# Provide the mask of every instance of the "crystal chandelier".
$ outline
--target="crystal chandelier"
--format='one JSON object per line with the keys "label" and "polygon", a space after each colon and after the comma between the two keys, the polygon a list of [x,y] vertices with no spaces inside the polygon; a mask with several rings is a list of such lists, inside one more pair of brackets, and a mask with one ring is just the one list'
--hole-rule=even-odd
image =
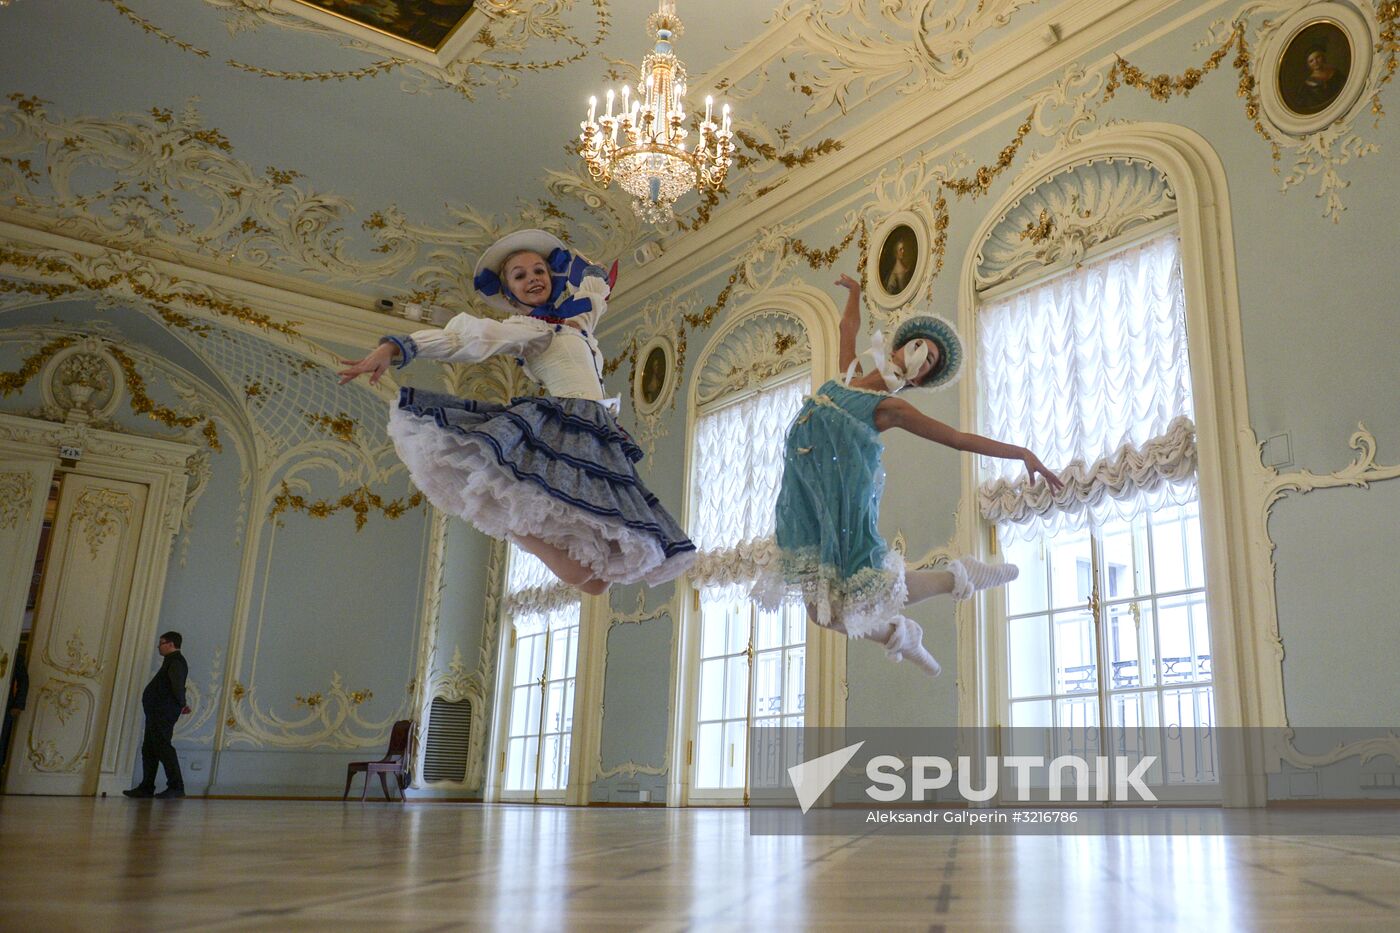
{"label": "crystal chandelier", "polygon": [[699,127],[699,140],[693,149],[687,149],[685,121],[686,70],[675,56],[671,42],[682,34],[683,24],[675,12],[675,0],[659,0],[659,9],[648,18],[648,30],[657,43],[644,60],[635,100],[629,85],[622,86],[619,113],[614,116],[615,94],[611,88],[606,93],[606,114],[597,118],[597,97],[590,98],[588,119],[581,125],[582,154],[592,178],[606,185],[615,177],[622,188],[634,197],[633,208],[639,217],[654,224],[672,220],[674,202],[691,189],[717,190],[724,180],[733,150],[728,104],[723,105],[720,123],[714,123],[713,98],[707,96],[705,117]]}

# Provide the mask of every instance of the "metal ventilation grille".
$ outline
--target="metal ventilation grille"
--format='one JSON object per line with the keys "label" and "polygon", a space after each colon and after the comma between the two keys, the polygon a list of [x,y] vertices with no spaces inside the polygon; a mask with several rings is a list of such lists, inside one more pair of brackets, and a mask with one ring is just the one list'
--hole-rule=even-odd
{"label": "metal ventilation grille", "polygon": [[452,702],[436,697],[431,705],[422,776],[424,783],[441,782],[461,783],[465,781],[473,715],[472,702],[468,699]]}

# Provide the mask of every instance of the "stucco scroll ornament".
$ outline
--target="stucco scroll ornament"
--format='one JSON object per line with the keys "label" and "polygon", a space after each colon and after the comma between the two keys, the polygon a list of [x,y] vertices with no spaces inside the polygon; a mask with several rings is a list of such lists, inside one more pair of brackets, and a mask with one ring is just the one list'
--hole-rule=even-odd
{"label": "stucco scroll ornament", "polygon": [[110,489],[91,488],[81,494],[71,516],[72,526],[82,532],[90,550],[91,557],[95,560],[101,547],[111,535],[120,533],[131,521],[134,504],[130,495]]}
{"label": "stucco scroll ornament", "polygon": [[724,396],[758,386],[782,373],[807,363],[811,358],[810,338],[801,321],[788,313],[780,311],[767,311],[747,318],[707,355],[697,376],[696,399],[699,404],[706,404]]}
{"label": "stucco scroll ornament", "polygon": [[0,529],[12,529],[17,527],[20,518],[29,510],[34,490],[33,475],[29,472],[0,472]]}
{"label": "stucco scroll ornament", "polygon": [[[1245,461],[1253,466],[1254,482],[1249,486],[1258,492],[1251,497],[1257,504],[1257,521],[1251,533],[1257,545],[1267,549],[1272,567],[1276,546],[1268,530],[1272,508],[1289,493],[1305,494],[1318,489],[1345,487],[1365,488],[1374,482],[1400,478],[1400,464],[1388,466],[1376,464],[1377,440],[1362,422],[1348,443],[1357,454],[1347,466],[1331,474],[1318,474],[1308,471],[1280,473],[1255,459]],[[1276,663],[1282,663],[1285,653],[1279,626],[1276,597],[1271,577],[1256,585],[1257,599],[1268,608],[1269,627],[1266,642]],[[1312,760],[1291,746],[1292,737],[1290,733],[1281,739],[1279,755],[1301,765],[1330,763],[1354,753],[1350,751],[1330,753],[1326,760]],[[1257,451],[1261,448],[1251,432],[1246,429],[1240,443]],[[1277,698],[1278,707],[1282,710],[1282,695]],[[1400,754],[1400,745],[1394,750]]]}
{"label": "stucco scroll ornament", "polygon": [[[396,276],[417,300],[463,308],[472,306],[471,269],[466,260],[505,232],[494,219],[468,207],[448,210],[449,227],[417,223],[392,206],[367,214],[356,237],[345,232],[356,209],[347,198],[311,189],[300,172],[273,168],[259,170],[235,156],[233,143],[220,130],[207,126],[192,100],[178,113],[165,107],[107,118],[54,116],[43,99],[16,93],[0,106],[0,187],[30,217],[52,231],[106,246],[115,252],[99,257],[19,257],[29,264],[52,261],[69,266],[70,276],[96,291],[116,291],[123,298],[136,283],[167,304],[182,295],[199,302],[194,306],[266,329],[267,321],[214,289],[162,276],[133,254],[157,246],[262,269],[309,275],[331,282],[394,282]],[[619,256],[636,225],[605,198],[589,192],[581,178],[555,171],[545,185],[553,199],[580,199],[595,223],[575,223],[566,231],[563,211],[551,201],[520,205],[512,221],[565,235],[588,256]]]}
{"label": "stucco scroll ornament", "polygon": [[[91,710],[94,700],[91,691],[82,683],[51,679],[38,690],[39,716],[50,711],[62,726],[86,709]],[[78,753],[71,759],[65,757],[52,739],[35,740],[36,729],[31,728],[28,740],[27,757],[36,771],[48,773],[73,773],[83,767],[89,756],[90,722],[78,746]]]}
{"label": "stucco scroll ornament", "polygon": [[878,3],[878,15],[872,15],[871,5],[859,0],[847,0],[815,10],[804,0],[786,0],[769,21],[803,19],[798,45],[821,63],[816,73],[798,77],[796,89],[810,99],[809,115],[835,107],[847,113],[848,101],[867,98],[891,87],[905,95],[940,87],[964,72],[972,63],[974,42],[980,35],[1008,24],[1016,11],[1035,4],[1036,0],[923,0]]}
{"label": "stucco scroll ornament", "polygon": [[1011,280],[1030,269],[1061,261],[1080,261],[1093,246],[1110,241],[1140,225],[1169,216],[1176,211],[1176,196],[1164,174],[1146,162],[1126,157],[1096,159],[1069,168],[1045,180],[1008,207],[977,253],[976,288],[983,290]]}
{"label": "stucco scroll ornament", "polygon": [[292,748],[322,747],[348,749],[377,747],[384,743],[394,722],[405,717],[409,709],[409,697],[405,697],[384,720],[369,720],[362,715],[361,706],[373,698],[367,690],[346,690],[339,672],[333,672],[330,688],[297,696],[295,705],[308,710],[301,718],[287,718],[270,709],[264,710],[257,702],[256,687],[235,682],[230,693],[230,724],[225,736],[226,744]]}

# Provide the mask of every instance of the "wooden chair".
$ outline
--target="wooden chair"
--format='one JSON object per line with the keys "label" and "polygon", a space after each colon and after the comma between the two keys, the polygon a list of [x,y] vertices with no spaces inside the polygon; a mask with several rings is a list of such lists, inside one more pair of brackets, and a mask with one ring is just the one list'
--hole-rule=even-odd
{"label": "wooden chair", "polygon": [[342,799],[347,799],[354,775],[359,772],[365,772],[364,788],[361,799],[362,803],[367,797],[371,774],[378,774],[386,800],[392,800],[386,776],[392,774],[399,789],[400,803],[406,799],[405,790],[409,782],[408,772],[409,752],[415,725],[411,720],[396,721],[392,729],[387,753],[381,760],[354,762],[347,765],[347,778],[345,792]]}

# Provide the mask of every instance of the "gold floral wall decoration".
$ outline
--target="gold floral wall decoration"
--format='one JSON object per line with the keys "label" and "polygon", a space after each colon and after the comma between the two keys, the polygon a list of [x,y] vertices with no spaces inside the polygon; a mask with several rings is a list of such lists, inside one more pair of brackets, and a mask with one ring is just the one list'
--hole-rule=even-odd
{"label": "gold floral wall decoration", "polygon": [[331,436],[348,444],[354,444],[356,423],[348,414],[342,411],[335,415],[307,413],[306,417],[309,423]]}
{"label": "gold floral wall decoration", "polygon": [[281,491],[275,496],[268,518],[274,520],[285,511],[295,511],[317,519],[323,519],[348,509],[354,513],[356,531],[361,530],[367,522],[370,511],[378,511],[386,518],[392,520],[400,518],[407,512],[422,505],[425,500],[421,492],[415,491],[410,495],[385,502],[381,496],[364,485],[334,500],[322,499],[309,502],[304,496],[291,491],[285,479],[281,484]]}
{"label": "gold floral wall decoration", "polygon": [[1272,158],[1276,163],[1281,157],[1278,142],[1260,120],[1261,107],[1255,74],[1253,54],[1246,38],[1246,22],[1236,21],[1224,39],[1201,66],[1188,68],[1176,77],[1165,73],[1150,76],[1120,56],[1115,56],[1115,61],[1109,72],[1103,95],[1104,102],[1113,98],[1120,86],[1127,86],[1146,93],[1155,101],[1167,102],[1174,96],[1188,96],[1200,83],[1206,75],[1216,70],[1232,48],[1236,51],[1232,63],[1239,76],[1236,94],[1245,100],[1245,114],[1255,130],[1270,145]]}
{"label": "gold floral wall decoration", "polygon": [[54,339],[44,344],[36,351],[23,359],[16,370],[8,372],[0,372],[0,396],[7,396],[22,389],[41,371],[48,360],[60,351],[77,343],[79,338],[71,336],[62,336]]}
{"label": "gold floral wall decoration", "polygon": [[169,428],[186,428],[202,423],[201,433],[209,447],[217,452],[223,449],[213,418],[199,414],[180,414],[170,407],[158,404],[147,393],[144,378],[138,370],[134,360],[118,347],[108,346],[108,350],[120,365],[126,382],[131,410],[137,414],[143,414]]}

